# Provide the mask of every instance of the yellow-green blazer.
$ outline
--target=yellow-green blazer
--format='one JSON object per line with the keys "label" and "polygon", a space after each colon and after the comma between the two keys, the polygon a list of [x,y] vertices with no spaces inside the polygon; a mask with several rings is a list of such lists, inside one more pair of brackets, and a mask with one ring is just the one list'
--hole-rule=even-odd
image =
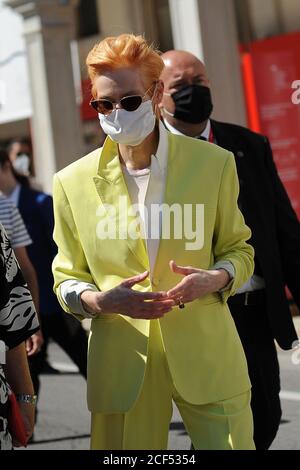
{"label": "yellow-green blazer", "polygon": [[[208,295],[187,305],[184,310],[175,308],[163,318],[160,322],[168,363],[177,390],[186,401],[197,405],[226,399],[244,392],[250,388],[246,362],[240,341],[225,300],[253,274],[253,249],[246,242],[251,234],[237,205],[238,181],[233,154],[210,143],[168,133],[169,154],[164,202],[168,204],[205,204],[205,230],[204,247],[197,251],[187,251],[184,244],[190,240],[161,239],[153,276],[134,288],[143,291],[168,290],[183,277],[170,272],[169,262],[172,258],[180,265],[187,265],[207,269],[220,260],[229,260],[235,267],[234,282],[221,301],[219,293]],[[71,313],[60,296],[59,285],[66,280],[73,279],[93,283],[102,291],[111,289],[125,279],[149,269],[149,260],[142,238],[134,239],[101,240],[96,236],[97,210],[104,204],[115,204],[121,194],[129,198],[119,161],[117,147],[108,137],[104,146],[72,164],[55,175],[54,186],[55,224],[54,238],[58,246],[58,254],[53,263],[55,290],[62,306],[67,312]],[[92,320],[89,342],[88,363],[88,407],[93,412],[126,412],[133,406],[142,384],[145,371],[150,320],[135,319],[115,313],[99,316]],[[119,214],[120,219],[125,215]]]}

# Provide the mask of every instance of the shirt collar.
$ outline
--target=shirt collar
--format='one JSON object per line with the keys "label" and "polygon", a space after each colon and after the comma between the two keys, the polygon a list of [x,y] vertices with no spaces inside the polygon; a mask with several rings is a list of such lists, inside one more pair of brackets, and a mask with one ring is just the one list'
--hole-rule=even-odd
{"label": "shirt collar", "polygon": [[[207,124],[203,132],[201,133],[201,137],[204,137],[208,142],[209,140],[209,139],[211,128],[211,124],[210,119],[208,119]],[[184,134],[174,127],[166,120],[164,120],[164,123],[167,129],[174,134],[180,135],[184,135]]]}
{"label": "shirt collar", "polygon": [[211,123],[209,119],[208,118],[207,124],[204,130],[201,135],[201,137],[207,138],[206,139],[208,142],[209,140],[211,128]]}

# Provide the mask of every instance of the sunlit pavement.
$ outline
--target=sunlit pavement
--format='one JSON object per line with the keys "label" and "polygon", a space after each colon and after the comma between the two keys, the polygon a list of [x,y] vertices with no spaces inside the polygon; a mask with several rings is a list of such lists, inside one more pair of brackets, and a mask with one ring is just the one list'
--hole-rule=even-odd
{"label": "sunlit pavement", "polygon": [[[89,428],[90,424],[89,413],[86,406],[86,387],[84,379],[77,373],[75,368],[69,359],[53,342],[49,349],[49,359],[52,365],[62,371],[58,375],[41,375],[42,383],[39,407],[39,415],[34,437],[34,443],[27,447],[32,450],[54,450],[58,449],[71,450],[85,450],[89,448]],[[300,353],[292,355],[292,353],[279,351],[279,357],[281,368],[282,398],[283,417],[279,432],[273,444],[272,449],[300,449]],[[189,440],[186,434],[177,410],[174,410],[169,439],[169,449],[189,449]],[[296,325],[300,330],[300,318],[297,318]]]}

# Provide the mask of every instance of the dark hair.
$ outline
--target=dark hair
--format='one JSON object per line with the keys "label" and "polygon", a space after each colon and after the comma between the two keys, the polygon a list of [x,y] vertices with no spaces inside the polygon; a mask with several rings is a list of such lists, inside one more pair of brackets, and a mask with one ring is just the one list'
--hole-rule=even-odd
{"label": "dark hair", "polygon": [[8,152],[4,148],[0,148],[0,166],[3,167],[7,163],[8,163],[13,174],[15,178],[18,182],[20,184],[23,186],[30,187],[30,183],[28,178],[24,175],[20,175],[14,168],[9,158]]}
{"label": "dark hair", "polygon": [[13,145],[13,144],[17,143],[22,145],[26,145],[31,148],[32,148],[31,141],[29,138],[25,137],[16,137],[18,138],[13,138],[9,143],[7,148],[9,152],[10,151]]}

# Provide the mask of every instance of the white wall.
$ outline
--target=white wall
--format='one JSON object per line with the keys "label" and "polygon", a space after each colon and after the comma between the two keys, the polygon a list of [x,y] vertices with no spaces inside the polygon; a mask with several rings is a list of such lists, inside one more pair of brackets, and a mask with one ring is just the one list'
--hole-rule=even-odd
{"label": "white wall", "polygon": [[25,43],[22,34],[22,19],[8,7],[4,6],[4,0],[0,0],[0,124],[11,121],[24,119],[30,117],[32,112],[28,74],[25,47]]}

